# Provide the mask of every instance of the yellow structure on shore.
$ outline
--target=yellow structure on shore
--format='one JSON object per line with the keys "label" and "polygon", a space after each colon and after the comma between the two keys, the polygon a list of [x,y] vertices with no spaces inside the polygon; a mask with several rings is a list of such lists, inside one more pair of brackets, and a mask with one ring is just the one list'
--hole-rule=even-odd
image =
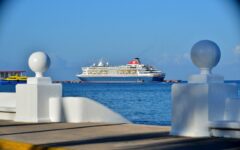
{"label": "yellow structure on shore", "polygon": [[4,80],[9,81],[26,81],[27,80],[27,76],[22,76],[16,75],[14,76],[10,76],[4,79]]}
{"label": "yellow structure on shore", "polygon": [[3,81],[11,81],[22,82],[26,82],[27,78],[28,77],[24,75],[26,71],[23,71],[20,70],[16,71],[0,71],[0,80]]}

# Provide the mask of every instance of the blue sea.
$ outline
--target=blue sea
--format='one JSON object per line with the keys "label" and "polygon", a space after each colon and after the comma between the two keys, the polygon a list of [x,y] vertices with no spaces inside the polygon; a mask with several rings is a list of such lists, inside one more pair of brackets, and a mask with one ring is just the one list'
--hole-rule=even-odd
{"label": "blue sea", "polygon": [[[63,84],[63,96],[76,96],[87,97],[95,100],[101,103],[117,112],[129,120],[134,123],[140,124],[157,125],[170,125],[171,121],[171,87],[172,83],[128,83],[116,84],[118,83],[110,84],[96,84],[90,83],[72,84]],[[14,85],[0,85],[0,92],[14,92],[15,90]],[[240,81],[225,81],[232,83],[237,83],[240,90]]]}
{"label": "blue sea", "polygon": [[64,96],[83,96],[91,98],[101,103],[119,113],[134,123],[143,124],[166,125],[170,125],[171,113],[171,84],[164,83],[146,84],[148,83],[142,84],[136,83],[130,84],[123,83],[121,84],[64,84]]}

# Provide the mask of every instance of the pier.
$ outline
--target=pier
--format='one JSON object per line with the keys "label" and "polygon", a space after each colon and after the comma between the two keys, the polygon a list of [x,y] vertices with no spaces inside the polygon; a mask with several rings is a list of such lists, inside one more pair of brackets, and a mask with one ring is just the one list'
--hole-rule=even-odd
{"label": "pier", "polygon": [[10,121],[6,121],[0,120],[0,149],[5,149],[37,150],[56,150],[71,149],[75,150],[79,149],[84,150],[96,149],[101,150],[115,149],[142,150],[162,149],[167,150],[174,149],[178,150],[207,149],[240,149],[240,139],[214,138],[207,137],[203,138],[196,138],[172,136],[169,135],[170,127],[168,126],[157,126],[143,125],[129,124],[95,123],[22,123]]}

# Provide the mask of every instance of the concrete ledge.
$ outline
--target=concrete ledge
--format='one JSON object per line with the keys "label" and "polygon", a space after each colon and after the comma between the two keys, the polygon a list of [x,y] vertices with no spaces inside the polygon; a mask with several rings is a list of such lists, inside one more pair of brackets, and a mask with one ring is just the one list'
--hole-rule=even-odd
{"label": "concrete ledge", "polygon": [[31,144],[22,142],[12,141],[13,140],[0,139],[0,149],[3,150],[66,150],[62,148],[52,147],[45,147]]}
{"label": "concrete ledge", "polygon": [[240,130],[232,130],[218,129],[211,129],[210,131],[212,136],[214,137],[218,137],[231,138],[239,139],[240,137]]}
{"label": "concrete ledge", "polygon": [[0,110],[0,114],[1,120],[14,120],[15,118],[16,113],[12,112],[1,112]]}
{"label": "concrete ledge", "polygon": [[0,107],[0,112],[7,112],[12,113],[16,113],[16,107]]}
{"label": "concrete ledge", "polygon": [[239,130],[240,132],[240,122],[232,121],[213,121],[215,122],[210,122],[209,124],[209,128],[211,129],[215,129],[230,130]]}
{"label": "concrete ledge", "polygon": [[61,98],[57,97],[53,97],[49,99],[49,104],[50,120],[53,122],[66,122],[77,123],[88,122],[92,122],[97,123],[95,122],[104,123],[132,123],[119,114],[113,111],[107,107],[91,99],[84,97],[65,97]]}
{"label": "concrete ledge", "polygon": [[209,125],[210,132],[211,136],[217,137],[234,138],[240,138],[240,122],[232,121],[213,121],[215,122],[210,122]]}

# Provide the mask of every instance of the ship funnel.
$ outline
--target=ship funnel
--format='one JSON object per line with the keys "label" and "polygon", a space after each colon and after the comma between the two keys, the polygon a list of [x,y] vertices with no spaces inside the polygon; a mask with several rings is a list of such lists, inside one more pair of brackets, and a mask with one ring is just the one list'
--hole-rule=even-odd
{"label": "ship funnel", "polygon": [[140,59],[139,58],[135,58],[128,63],[128,64],[133,65],[141,64]]}
{"label": "ship funnel", "polygon": [[139,64],[141,64],[140,58],[136,57],[137,58],[133,58],[138,61]]}

